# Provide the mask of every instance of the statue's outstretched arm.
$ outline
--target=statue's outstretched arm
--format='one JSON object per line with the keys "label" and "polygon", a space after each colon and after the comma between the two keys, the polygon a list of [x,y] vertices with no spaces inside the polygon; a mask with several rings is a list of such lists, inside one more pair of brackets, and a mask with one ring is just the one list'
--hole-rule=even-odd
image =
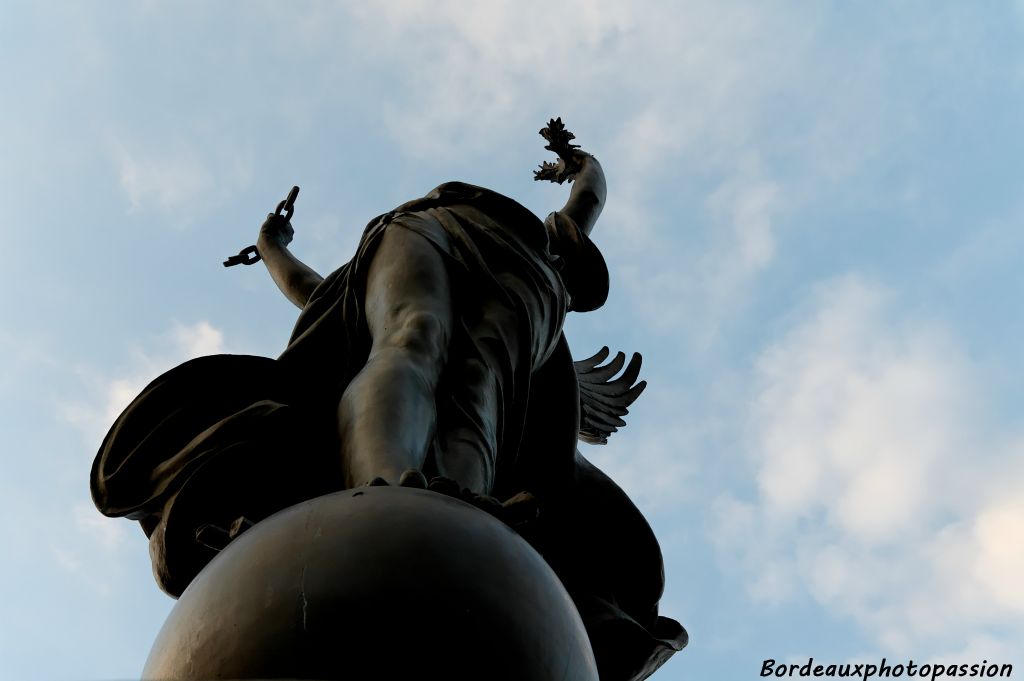
{"label": "statue's outstretched arm", "polygon": [[558,154],[559,159],[556,163],[544,162],[535,174],[535,179],[552,181],[560,184],[567,180],[572,181],[572,188],[569,199],[559,212],[572,219],[585,234],[590,234],[605,204],[607,192],[605,177],[602,167],[595,157],[581,150],[579,146],[571,143],[575,136],[565,128],[560,118],[551,120],[539,133],[550,143],[545,148]]}
{"label": "statue's outstretched arm", "polygon": [[323,280],[322,276],[295,257],[287,247],[295,234],[288,219],[282,215],[271,213],[263,224],[257,242],[257,250],[277,286],[290,301],[300,308],[304,307],[313,291]]}
{"label": "statue's outstretched arm", "polygon": [[590,234],[605,204],[607,191],[604,174],[600,164],[595,157],[582,151],[576,150],[574,154],[574,160],[580,165],[580,170],[576,173],[569,198],[560,212],[571,218],[586,235]]}

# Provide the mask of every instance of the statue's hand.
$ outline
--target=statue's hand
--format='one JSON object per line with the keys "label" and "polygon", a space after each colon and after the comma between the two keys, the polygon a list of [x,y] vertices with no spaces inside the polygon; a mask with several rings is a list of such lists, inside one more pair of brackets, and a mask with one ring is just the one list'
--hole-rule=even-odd
{"label": "statue's hand", "polygon": [[257,245],[261,247],[270,246],[286,246],[292,241],[294,234],[294,230],[287,218],[282,214],[270,213],[260,229]]}
{"label": "statue's hand", "polygon": [[580,171],[590,155],[580,149],[579,145],[571,144],[571,140],[575,139],[575,135],[566,129],[560,118],[549,120],[549,124],[540,130],[540,135],[549,142],[544,148],[556,153],[559,158],[557,162],[545,162],[541,163],[539,170],[534,171],[535,180],[545,180],[562,184],[567,180],[572,181]]}

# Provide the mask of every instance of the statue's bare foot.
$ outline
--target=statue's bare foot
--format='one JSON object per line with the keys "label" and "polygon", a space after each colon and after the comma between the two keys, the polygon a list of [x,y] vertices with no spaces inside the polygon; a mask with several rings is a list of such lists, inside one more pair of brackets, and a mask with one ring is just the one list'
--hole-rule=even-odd
{"label": "statue's bare foot", "polygon": [[461,488],[458,482],[452,479],[441,476],[431,478],[426,489],[462,500],[492,515],[511,527],[518,528],[533,521],[538,517],[539,507],[536,497],[528,492],[521,492],[503,502],[492,496],[477,493],[465,488]]}
{"label": "statue's bare foot", "polygon": [[462,498],[462,491],[460,485],[453,479],[442,476],[437,476],[430,479],[427,488],[432,491],[449,496],[457,498]]}
{"label": "statue's bare foot", "polygon": [[[399,478],[398,486],[408,488],[423,489],[427,489],[427,481],[422,472],[417,469],[407,469]],[[391,486],[391,483],[385,478],[381,476],[377,476],[363,485],[369,487],[384,486]]]}
{"label": "statue's bare foot", "polygon": [[502,520],[514,528],[531,523],[539,517],[540,510],[537,498],[531,492],[523,491],[502,502]]}
{"label": "statue's bare foot", "polygon": [[427,480],[423,473],[417,469],[407,469],[401,476],[399,482],[399,487],[404,487],[420,489],[426,489],[428,486]]}

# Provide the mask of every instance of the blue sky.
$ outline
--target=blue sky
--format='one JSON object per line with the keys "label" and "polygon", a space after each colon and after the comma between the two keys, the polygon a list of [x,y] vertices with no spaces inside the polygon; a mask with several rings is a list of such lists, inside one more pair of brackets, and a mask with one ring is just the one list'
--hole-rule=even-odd
{"label": "blue sky", "polygon": [[150,577],[146,541],[134,524],[100,517],[88,497],[88,468],[109,422],[148,380],[188,357],[217,352],[280,353],[297,314],[259,267],[225,270],[220,260],[253,241],[263,216],[298,183],[294,252],[325,274],[349,258],[365,220],[450,179],[481,184],[515,197],[541,215],[561,205],[567,189],[532,182],[531,169],[548,155],[536,130],[559,114],[609,173],[609,205],[594,234],[612,269],[612,294],[603,310],[572,318],[566,330],[577,357],[606,346],[644,353],[648,389],[609,446],[584,451],[623,485],[650,518],[665,552],[667,586],[662,610],[688,626],[691,643],[655,679],[756,679],[762,659],[1000,661],[1024,667],[1024,373],[1022,117],[1024,101],[1024,7],[1019,3],[588,2],[193,3],[6,3],[0,11],[0,205],[4,206],[0,300],[0,429],[5,472],[0,481],[0,600],[0,679],[119,680],[136,676],[171,602]]}

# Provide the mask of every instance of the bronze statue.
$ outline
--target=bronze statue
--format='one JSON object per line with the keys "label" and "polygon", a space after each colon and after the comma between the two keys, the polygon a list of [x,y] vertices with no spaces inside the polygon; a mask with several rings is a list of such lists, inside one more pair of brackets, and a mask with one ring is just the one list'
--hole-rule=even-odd
{"label": "bronze statue", "polygon": [[622,352],[606,365],[608,350],[574,363],[561,330],[567,311],[591,311],[604,304],[608,289],[608,270],[590,235],[606,200],[605,178],[598,160],[571,142],[575,137],[555,118],[541,132],[559,161],[542,164],[534,179],[573,183],[568,202],[542,222],[517,202],[487,189],[452,181],[369,222],[353,259],[324,279],[289,252],[296,187],[263,224],[256,244],[224,264],[263,262],[282,293],[302,310],[287,348],[278,359],[222,355],[189,361],[153,381],[115,422],[102,446],[91,473],[93,496],[102,513],[138,520],[148,535],[157,583],[171,595],[179,596],[207,564],[236,537],[277,511],[338,491],[385,486],[426,490],[461,499],[516,528],[555,572],[580,612],[603,681],[633,681],[645,678],[687,642],[683,627],[657,613],[663,580],[660,550],[646,522],[621,490],[578,452],[576,440],[604,443],[646,385],[637,381],[641,358],[635,354],[627,366]]}

